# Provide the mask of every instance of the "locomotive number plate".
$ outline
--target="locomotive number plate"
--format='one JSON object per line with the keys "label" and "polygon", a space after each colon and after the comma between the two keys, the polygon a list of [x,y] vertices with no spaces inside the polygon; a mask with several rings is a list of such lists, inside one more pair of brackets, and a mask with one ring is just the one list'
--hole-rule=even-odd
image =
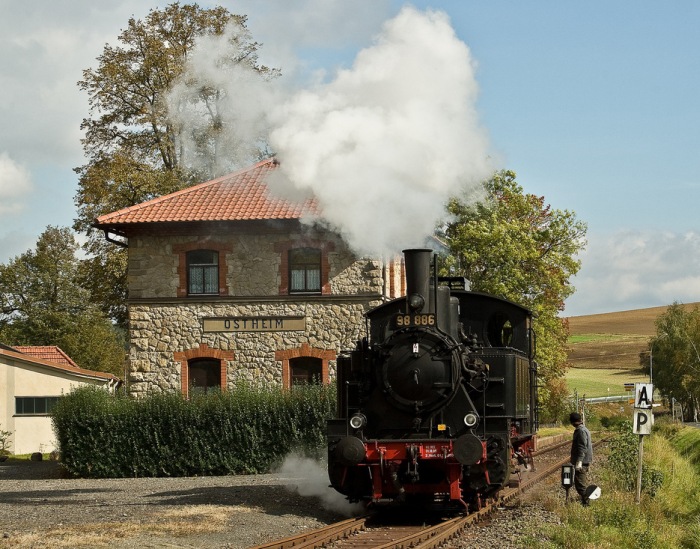
{"label": "locomotive number plate", "polygon": [[435,326],[436,324],[435,316],[432,312],[428,314],[400,314],[395,316],[394,321],[396,328],[413,327]]}

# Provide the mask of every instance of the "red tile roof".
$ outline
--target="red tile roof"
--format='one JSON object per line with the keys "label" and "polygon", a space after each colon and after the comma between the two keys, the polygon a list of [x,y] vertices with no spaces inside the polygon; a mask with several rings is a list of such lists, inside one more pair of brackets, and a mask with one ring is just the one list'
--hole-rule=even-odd
{"label": "red tile roof", "polygon": [[17,350],[7,350],[4,346],[0,348],[0,355],[12,359],[18,360],[42,367],[74,374],[80,377],[84,377],[101,379],[108,381],[120,382],[118,377],[110,373],[94,371],[81,368],[76,365],[64,354],[72,364],[55,362],[20,351],[21,347],[13,347]]}
{"label": "red tile roof", "polygon": [[34,357],[49,361],[74,367],[79,367],[59,346],[14,346],[13,348],[22,353],[30,355]]}
{"label": "red tile roof", "polygon": [[296,219],[309,215],[318,215],[318,208],[315,199],[310,199],[297,203],[271,196],[265,180],[279,165],[274,159],[268,159],[240,171],[129,207],[101,216],[95,221],[94,226],[101,228],[135,224],[168,222],[223,221]]}

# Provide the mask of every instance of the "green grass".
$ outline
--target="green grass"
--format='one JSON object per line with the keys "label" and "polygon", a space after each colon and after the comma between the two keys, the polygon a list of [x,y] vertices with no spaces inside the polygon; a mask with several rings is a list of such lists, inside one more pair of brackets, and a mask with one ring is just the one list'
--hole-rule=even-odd
{"label": "green grass", "polygon": [[672,427],[659,421],[651,436],[645,437],[644,466],[656,471],[662,481],[654,493],[644,490],[639,505],[635,500],[636,489],[623,488],[619,481],[619,476],[610,460],[599,460],[595,473],[597,480],[603,491],[602,497],[584,509],[576,503],[563,504],[561,491],[544,494],[542,502],[545,507],[557,514],[563,523],[556,525],[545,525],[524,540],[524,547],[547,549],[556,547],[587,548],[643,549],[700,548],[700,499],[696,496],[700,491],[700,470],[697,464],[700,459],[700,429]]}
{"label": "green grass", "polygon": [[614,341],[622,341],[630,338],[630,336],[625,334],[600,334],[594,333],[592,334],[582,334],[570,335],[567,341],[570,344],[605,341],[605,342]]}
{"label": "green grass", "polygon": [[572,433],[573,428],[566,426],[557,426],[555,427],[544,427],[538,430],[538,436],[543,437],[554,436],[562,434],[568,434]]}
{"label": "green grass", "polygon": [[565,378],[571,394],[573,394],[575,390],[581,398],[584,394],[587,398],[622,395],[626,394],[624,386],[625,383],[648,382],[648,377],[644,375],[628,370],[616,369],[594,369],[572,368],[567,371]]}
{"label": "green grass", "polygon": [[[12,454],[8,455],[7,462],[30,461],[32,454]],[[51,458],[51,453],[42,453],[42,461],[49,461]]]}

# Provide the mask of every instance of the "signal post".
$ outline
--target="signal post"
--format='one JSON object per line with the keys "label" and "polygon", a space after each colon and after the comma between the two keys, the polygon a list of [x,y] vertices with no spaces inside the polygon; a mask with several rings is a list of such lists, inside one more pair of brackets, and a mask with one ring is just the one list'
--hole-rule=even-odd
{"label": "signal post", "polygon": [[638,469],[637,484],[636,503],[640,504],[643,466],[643,446],[644,436],[650,434],[653,423],[653,413],[652,409],[653,399],[653,384],[649,383],[635,383],[634,413],[633,418],[633,432],[639,435],[639,448]]}

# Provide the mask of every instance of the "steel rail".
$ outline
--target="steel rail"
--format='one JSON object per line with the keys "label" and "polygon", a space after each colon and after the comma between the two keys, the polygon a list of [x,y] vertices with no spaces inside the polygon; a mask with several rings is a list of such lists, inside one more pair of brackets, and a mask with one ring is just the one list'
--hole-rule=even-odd
{"label": "steel rail", "polygon": [[364,516],[356,518],[349,519],[314,530],[253,547],[252,549],[286,549],[290,548],[301,549],[313,549],[321,547],[328,543],[346,537],[363,529],[369,516]]}

